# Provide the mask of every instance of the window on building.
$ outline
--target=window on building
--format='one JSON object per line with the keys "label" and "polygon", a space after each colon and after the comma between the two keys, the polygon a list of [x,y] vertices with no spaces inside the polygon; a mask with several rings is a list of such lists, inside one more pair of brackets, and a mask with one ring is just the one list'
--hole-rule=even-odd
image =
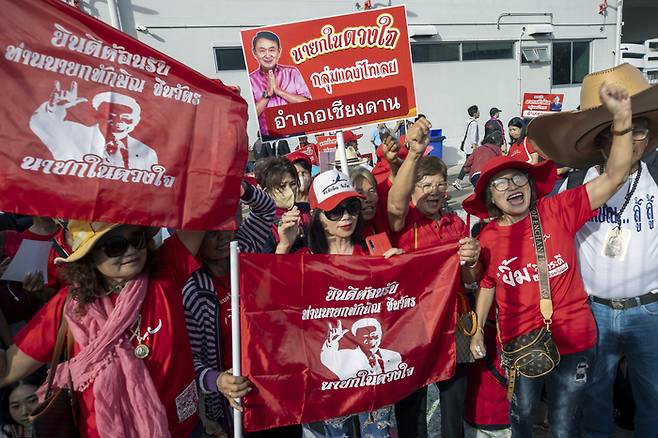
{"label": "window on building", "polygon": [[242,48],[238,47],[215,47],[214,49],[217,71],[236,70],[244,70],[245,66]]}
{"label": "window on building", "polygon": [[590,60],[590,41],[571,41],[569,42],[553,42],[553,56],[552,67],[553,77],[552,81],[553,85],[558,85],[581,84],[585,75],[589,74]]}
{"label": "window on building", "polygon": [[526,64],[529,63],[537,63],[550,62],[551,60],[549,53],[548,46],[534,46],[529,47],[522,47],[522,63]]}
{"label": "window on building", "polygon": [[459,43],[415,43],[411,45],[412,60],[417,63],[428,62],[459,61]]}
{"label": "window on building", "polygon": [[504,42],[486,42],[466,43],[462,43],[462,60],[480,60],[503,59],[514,59],[514,43],[512,42],[502,41]]}

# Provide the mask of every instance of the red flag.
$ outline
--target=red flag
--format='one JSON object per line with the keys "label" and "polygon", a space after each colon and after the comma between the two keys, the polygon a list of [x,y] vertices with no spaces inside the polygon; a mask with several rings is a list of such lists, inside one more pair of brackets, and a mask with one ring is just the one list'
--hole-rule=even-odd
{"label": "red flag", "polygon": [[379,257],[356,256],[240,254],[242,372],[253,382],[254,389],[244,400],[246,430],[251,431],[289,424],[309,422],[372,410],[396,402],[421,387],[452,376],[455,365],[456,292],[460,286],[457,242],[439,247],[399,256],[389,260]]}
{"label": "red flag", "polygon": [[219,81],[213,81],[112,27],[58,0],[0,0],[0,41],[4,55],[0,59],[0,123],[1,211],[87,220],[167,226],[194,229],[225,229],[233,227],[240,182],[247,156],[246,120],[247,108],[245,101]]}

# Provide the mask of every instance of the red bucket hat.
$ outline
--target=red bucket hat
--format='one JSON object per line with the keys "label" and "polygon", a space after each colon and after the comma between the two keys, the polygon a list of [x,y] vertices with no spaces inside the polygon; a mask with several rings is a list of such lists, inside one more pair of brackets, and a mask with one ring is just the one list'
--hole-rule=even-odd
{"label": "red bucket hat", "polygon": [[352,131],[351,130],[347,130],[343,132],[343,136],[345,145],[352,141],[357,141],[364,135],[362,134],[356,134]]}
{"label": "red bucket hat", "polygon": [[538,199],[550,193],[554,187],[557,177],[557,170],[553,161],[545,161],[535,165],[519,160],[505,156],[501,156],[491,160],[483,167],[480,177],[473,193],[463,201],[463,207],[466,212],[484,219],[490,217],[486,204],[485,195],[487,188],[492,177],[503,170],[512,169],[517,169],[526,172],[533,181],[535,186],[536,194]]}

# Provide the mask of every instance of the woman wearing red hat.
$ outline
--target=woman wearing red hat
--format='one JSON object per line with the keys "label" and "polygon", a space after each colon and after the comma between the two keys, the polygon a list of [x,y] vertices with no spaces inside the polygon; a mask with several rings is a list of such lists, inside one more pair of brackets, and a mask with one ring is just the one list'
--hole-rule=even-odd
{"label": "woman wearing red hat", "polygon": [[[496,158],[484,167],[474,193],[463,204],[465,210],[482,218],[494,218],[481,233],[481,256],[487,266],[477,298],[478,331],[471,341],[471,351],[476,358],[483,358],[487,352],[483,341],[484,323],[495,300],[498,312],[498,323],[512,396],[510,418],[513,437],[531,437],[534,411],[545,385],[548,394],[549,420],[552,436],[579,436],[578,414],[590,367],[595,357],[596,327],[578,269],[574,235],[593,215],[624,183],[630,170],[632,151],[632,111],[628,92],[623,87],[603,84],[599,90],[601,102],[612,115],[614,140],[605,173],[585,185],[553,197],[545,197],[553,187],[556,175],[554,164],[549,161],[536,165],[504,157]],[[623,244],[624,236],[611,234],[608,245]],[[529,354],[524,358],[535,360],[525,364],[517,351]]]}

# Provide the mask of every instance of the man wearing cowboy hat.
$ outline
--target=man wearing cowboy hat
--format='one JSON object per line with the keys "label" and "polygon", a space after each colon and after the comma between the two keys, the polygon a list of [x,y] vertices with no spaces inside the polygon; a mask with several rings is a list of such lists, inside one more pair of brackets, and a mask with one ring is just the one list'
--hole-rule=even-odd
{"label": "man wearing cowboy hat", "polygon": [[[599,214],[586,223],[576,235],[580,268],[598,329],[597,356],[590,378],[584,405],[584,429],[586,437],[610,437],[614,432],[613,409],[613,387],[621,350],[626,355],[636,408],[635,421],[635,435],[641,437],[657,436],[658,429],[658,353],[658,277],[654,274],[658,268],[658,222],[654,222],[654,201],[658,191],[658,161],[656,150],[658,143],[658,86],[650,87],[640,71],[627,63],[609,70],[593,73],[584,78],[581,93],[581,110],[540,117],[530,124],[528,135],[549,157],[581,170],[570,175],[563,189],[580,185],[598,176],[601,170],[595,163],[605,165],[614,136],[632,132],[633,146],[633,162],[628,180],[606,204],[599,209]],[[612,130],[611,117],[603,108],[596,92],[602,82],[622,84],[631,96],[633,114],[632,125],[622,132]]]}

